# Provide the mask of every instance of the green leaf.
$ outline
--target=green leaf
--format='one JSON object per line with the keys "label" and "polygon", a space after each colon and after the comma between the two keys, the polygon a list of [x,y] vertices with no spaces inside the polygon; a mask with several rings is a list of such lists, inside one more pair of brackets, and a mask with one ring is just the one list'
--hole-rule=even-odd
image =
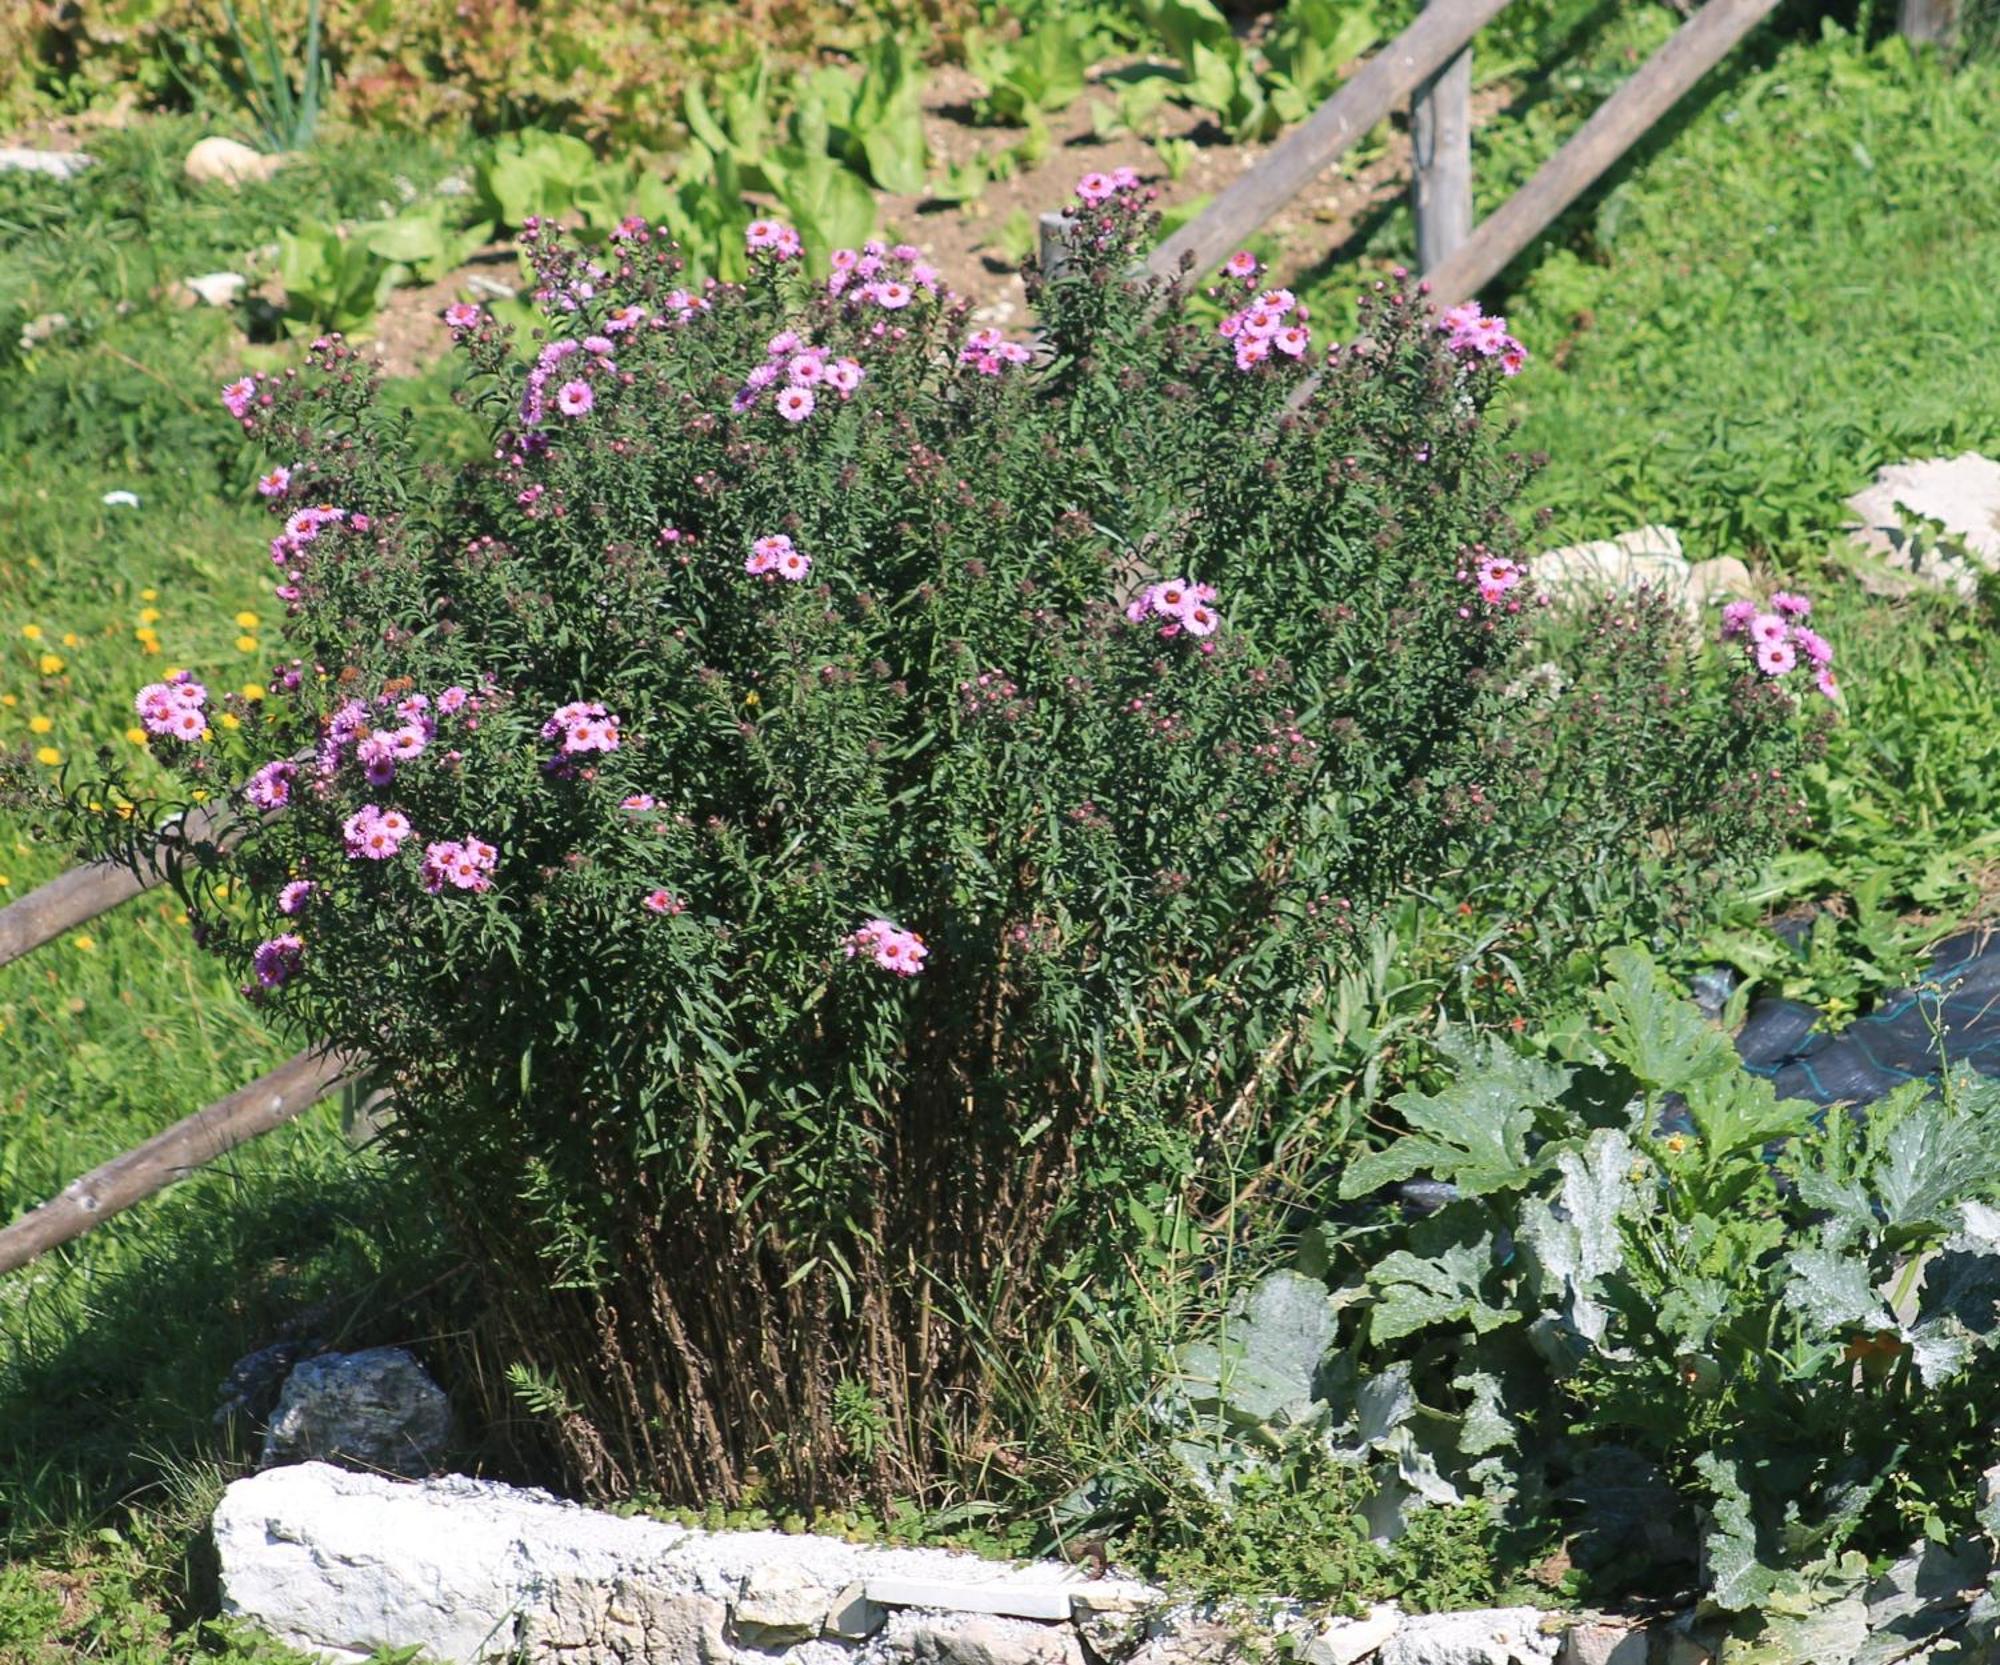
{"label": "green leaf", "polygon": [[1710,1521],[1703,1535],[1703,1558],[1710,1596],[1718,1606],[1734,1612],[1763,1607],[1773,1594],[1795,1582],[1788,1575],[1767,1565],[1760,1555],[1750,1496],[1741,1476],[1741,1463],[1713,1452],[1703,1452],[1695,1458],[1696,1469],[1711,1490]]}
{"label": "green leaf", "polygon": [[1707,1076],[1688,1083],[1683,1095],[1710,1167],[1729,1155],[1760,1148],[1774,1141],[1802,1133],[1810,1127],[1816,1107],[1801,1100],[1778,1100],[1771,1082],[1735,1067],[1727,1073]]}
{"label": "green leaf", "polygon": [[1691,1002],[1673,997],[1665,991],[1651,956],[1634,946],[1612,950],[1605,958],[1613,980],[1592,1001],[1607,1030],[1602,1043],[1605,1054],[1624,1065],[1647,1090],[1684,1092],[1702,1080],[1739,1069],[1738,1059],[1728,1038],[1708,1022]]}
{"label": "green leaf", "polygon": [[1439,1324],[1468,1325],[1481,1335],[1519,1319],[1520,1313],[1490,1303],[1485,1287],[1496,1265],[1494,1238],[1474,1208],[1460,1206],[1428,1222],[1411,1237],[1419,1252],[1398,1249],[1385,1256],[1368,1275],[1376,1300],[1370,1311],[1370,1337],[1377,1346]]}
{"label": "green leaf", "polygon": [[1855,1327],[1871,1330],[1896,1327],[1893,1315],[1872,1284],[1866,1261],[1830,1248],[1807,1248],[1794,1251],[1786,1260],[1790,1276],[1784,1292],[1785,1304],[1808,1321],[1815,1339],[1833,1338]]}
{"label": "green leaf", "polygon": [[1518,1055],[1498,1039],[1488,1037],[1471,1056],[1446,1055],[1456,1070],[1452,1083],[1434,1096],[1411,1090],[1390,1101],[1412,1131],[1384,1151],[1364,1154],[1349,1165],[1340,1182],[1339,1195],[1351,1199],[1425,1171],[1456,1186],[1469,1197],[1519,1184],[1534,1168],[1527,1152],[1527,1137],[1535,1122],[1535,1108],[1555,1103],[1569,1083],[1569,1070]]}

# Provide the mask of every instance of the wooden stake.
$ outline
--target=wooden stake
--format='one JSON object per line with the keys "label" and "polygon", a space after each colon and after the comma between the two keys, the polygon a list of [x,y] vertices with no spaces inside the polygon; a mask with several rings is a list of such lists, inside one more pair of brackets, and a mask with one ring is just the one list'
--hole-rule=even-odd
{"label": "wooden stake", "polygon": [[1472,48],[1468,44],[1416,90],[1410,115],[1413,161],[1411,194],[1419,272],[1433,271],[1469,238],[1473,221],[1471,133]]}
{"label": "wooden stake", "polygon": [[75,1180],[58,1195],[0,1231],[0,1274],[16,1269],[51,1248],[78,1237],[102,1221],[161,1190],[241,1144],[288,1122],[329,1092],[355,1065],[342,1055],[302,1053],[271,1072]]}
{"label": "wooden stake", "polygon": [[1494,279],[1776,6],[1777,0],[1710,0],[1657,51],[1516,194],[1477,227],[1468,241],[1429,275],[1434,302],[1441,307],[1465,300]]}
{"label": "wooden stake", "polygon": [[1148,260],[1148,269],[1159,277],[1179,274],[1184,256],[1191,256],[1197,275],[1212,269],[1458,53],[1484,25],[1505,8],[1509,0],[1433,0],[1399,37],[1367,62],[1304,123],[1272,148],[1262,161],[1223,191],[1203,213],[1163,242]]}
{"label": "wooden stake", "polygon": [[1899,15],[1899,32],[1913,44],[1944,45],[1950,43],[1955,31],[1957,7],[1956,0],[1900,0]]}

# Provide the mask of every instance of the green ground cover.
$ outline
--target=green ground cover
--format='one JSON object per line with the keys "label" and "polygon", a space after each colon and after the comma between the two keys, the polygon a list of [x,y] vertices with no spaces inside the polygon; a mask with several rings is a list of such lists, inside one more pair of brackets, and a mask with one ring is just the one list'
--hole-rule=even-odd
{"label": "green ground cover", "polygon": [[[2000,266],[2000,65],[1958,70],[1830,32],[1731,79],[1510,279],[1504,308],[1538,360],[1518,386],[1522,444],[1551,455],[1535,488],[1554,540],[1603,535],[1653,519],[1678,526],[1695,556],[1727,552],[1813,583],[1840,653],[1850,717],[1810,782],[1816,825],[1713,947],[1773,985],[1850,1010],[1916,967],[1929,939],[1981,908],[2000,860],[2000,686],[1991,620],[1955,603],[1871,599],[1842,574],[1839,504],[1884,460],[1994,446],[2000,431],[2000,297],[1986,277]],[[259,680],[275,624],[248,457],[214,406],[213,389],[242,357],[222,315],[172,306],[171,280],[228,264],[298,217],[374,217],[469,159],[433,139],[361,136],[330,141],[277,183],[230,194],[192,191],[177,175],[194,124],[159,119],[95,143],[104,163],[80,188],[0,175],[0,528],[0,743],[73,767],[103,745],[132,759],[130,692],[179,664],[223,688]],[[0,1286],[0,1662],[279,1655],[197,1624],[213,1598],[194,1540],[204,1505],[242,1452],[208,1422],[214,1387],[230,1361],[290,1323],[331,1339],[449,1344],[452,1278],[413,1195],[343,1138],[329,1106]],[[187,943],[176,905],[151,896],[0,973],[0,1219],[287,1053]],[[0,820],[0,898],[15,896],[66,866],[67,854],[17,817]],[[1808,961],[1774,958],[1757,921],[1774,906],[1830,899],[1836,922]],[[1524,122],[1544,147],[1602,90],[1588,75],[1553,91]],[[1245,1562],[1282,1585],[1287,1499],[1267,1530],[1254,1518],[1236,1530]],[[448,382],[437,376],[400,392],[451,443]],[[1661,14],[1636,14],[1608,34],[1612,59],[1659,36]],[[1491,182],[1540,153],[1517,136],[1496,138]],[[68,320],[23,349],[22,330],[56,312]]]}

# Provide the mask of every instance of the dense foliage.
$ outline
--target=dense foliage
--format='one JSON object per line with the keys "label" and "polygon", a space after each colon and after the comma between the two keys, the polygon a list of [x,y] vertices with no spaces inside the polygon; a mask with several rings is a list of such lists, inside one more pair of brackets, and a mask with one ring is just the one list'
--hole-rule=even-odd
{"label": "dense foliage", "polygon": [[[1046,355],[967,321],[912,249],[834,250],[826,282],[808,278],[789,227],[753,222],[750,284],[683,287],[676,253],[636,220],[595,253],[530,228],[550,338],[521,376],[507,332],[472,305],[450,309],[496,434],[492,457],[451,479],[427,475],[340,341],[316,343],[310,370],[232,383],[224,402],[277,461],[258,487],[285,521],[273,545],[294,659],[275,668],[260,723],[183,672],[140,695],[155,751],[254,821],[229,867],[256,901],[187,876],[196,932],[310,1037],[371,1059],[399,1103],[398,1138],[492,1266],[506,1354],[587,1486],[828,1494],[861,1482],[920,1489],[949,1455],[994,1439],[972,1340],[1024,1334],[1060,1253],[1085,1277],[1122,1275],[1108,1208],[1129,1193],[1197,1187],[1222,1129],[1255,1126],[1286,1082],[1291,1044],[1366,921],[1415,876],[1442,879],[1530,828],[1549,856],[1689,837],[1712,852],[1756,847],[1797,805],[1784,773],[1803,731],[1784,666],[1690,657],[1657,605],[1611,610],[1605,671],[1565,705],[1598,787],[1535,788],[1512,754],[1557,724],[1507,670],[1530,606],[1504,505],[1522,476],[1478,411],[1520,349],[1474,307],[1436,319],[1407,288],[1370,296],[1362,340],[1321,352],[1297,303],[1236,260],[1222,330],[1184,323],[1180,290],[1124,278],[1149,219],[1133,181],[1090,175],[1070,220],[1076,268],[1040,294]],[[1607,762],[1665,722],[1665,797],[1616,790]]]}

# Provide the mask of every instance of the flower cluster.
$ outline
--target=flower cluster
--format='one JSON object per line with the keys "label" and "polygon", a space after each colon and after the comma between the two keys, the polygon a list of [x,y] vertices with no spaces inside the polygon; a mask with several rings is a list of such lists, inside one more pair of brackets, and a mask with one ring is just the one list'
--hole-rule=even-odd
{"label": "flower cluster", "polygon": [[1722,640],[1742,642],[1761,675],[1774,680],[1785,678],[1803,662],[1812,669],[1815,686],[1822,695],[1833,700],[1839,691],[1832,669],[1833,651],[1831,644],[1805,623],[1813,609],[1809,597],[1779,591],[1772,595],[1768,611],[1747,600],[1731,601],[1722,611]]}
{"label": "flower cluster", "polygon": [[286,807],[291,801],[293,784],[297,774],[296,765],[288,760],[275,760],[262,766],[250,776],[243,789],[245,800],[261,810],[274,810]]}
{"label": "flower cluster", "polygon": [[1087,205],[1096,206],[1121,193],[1137,191],[1141,188],[1141,180],[1136,171],[1128,166],[1121,166],[1107,172],[1095,171],[1084,174],[1075,188],[1075,194]]}
{"label": "flower cluster", "polygon": [[750,222],[746,230],[745,242],[747,251],[752,254],[767,254],[777,259],[786,260],[798,257],[802,252],[802,242],[795,229],[779,221],[768,219],[758,219]]}
{"label": "flower cluster", "polygon": [[999,329],[989,326],[973,331],[958,354],[958,364],[974,367],[981,374],[998,376],[1008,364],[1023,365],[1033,362],[1033,350],[1025,344],[1007,340]]}
{"label": "flower cluster", "polygon": [[1191,579],[1177,578],[1162,581],[1148,586],[1126,606],[1125,613],[1129,621],[1137,625],[1152,619],[1160,619],[1159,636],[1170,639],[1183,631],[1198,639],[1214,634],[1220,620],[1212,605],[1217,594],[1211,586]]}
{"label": "flower cluster", "polygon": [[1022,698],[1017,684],[1010,678],[996,671],[983,671],[974,678],[962,679],[957,686],[961,714],[968,720],[995,719],[1016,724],[1029,714],[1031,703]]}
{"label": "flower cluster", "polygon": [[1448,347],[1462,358],[1497,359],[1504,374],[1510,377],[1517,375],[1527,362],[1525,347],[1508,333],[1505,317],[1484,315],[1477,301],[1469,301],[1443,310],[1437,325],[1445,335]]}
{"label": "flower cluster", "polygon": [[650,912],[663,916],[675,916],[685,911],[685,903],[668,889],[655,887],[642,898],[642,905]]}
{"label": "flower cluster", "polygon": [[558,742],[558,755],[551,766],[559,767],[578,756],[588,753],[611,753],[620,746],[620,717],[608,714],[601,702],[574,701],[556,710],[541,727],[542,739]]}
{"label": "flower cluster", "polygon": [[349,860],[386,861],[396,856],[414,831],[407,818],[394,809],[384,810],[372,803],[363,806],[342,823],[345,850]]}
{"label": "flower cluster", "polygon": [[[573,419],[588,415],[595,408],[596,396],[590,377],[615,372],[614,344],[608,336],[594,335],[581,339],[562,338],[546,343],[529,372],[519,411],[524,428],[534,429],[546,420],[551,402],[548,391],[551,381],[562,378],[553,396],[553,406],[560,415]],[[565,369],[571,360],[581,358],[581,362]]]}
{"label": "flower cluster", "polygon": [[750,575],[791,582],[802,582],[810,573],[812,558],[797,550],[788,535],[772,534],[754,539],[751,552],[744,561],[744,571]]}
{"label": "flower cluster", "polygon": [[[1256,293],[1246,304],[1224,318],[1218,326],[1218,333],[1234,344],[1236,367],[1245,372],[1266,361],[1274,352],[1296,362],[1304,360],[1311,348],[1310,332],[1306,326],[1308,312],[1289,289],[1275,288]],[[1255,264],[1253,259],[1247,269],[1254,276]]]}
{"label": "flower cluster", "polygon": [[297,934],[285,933],[261,942],[252,952],[251,965],[258,984],[264,988],[278,988],[291,981],[302,968],[305,944]]}
{"label": "flower cluster", "polygon": [[148,735],[173,738],[186,742],[199,741],[209,731],[205,709],[208,696],[207,689],[188,672],[182,670],[166,681],[147,685],[136,697],[135,708]]}
{"label": "flower cluster", "polygon": [[941,292],[941,273],[921,259],[921,251],[909,244],[887,245],[873,239],[858,249],[835,249],[830,256],[831,273],[827,281],[827,292],[856,304],[868,303],[883,311],[897,312],[907,308],[920,292],[935,298]]}
{"label": "flower cluster", "polygon": [[917,933],[899,928],[886,919],[874,918],[861,925],[844,941],[844,952],[848,958],[865,955],[881,968],[903,977],[915,976],[923,970],[928,950],[921,936]]}
{"label": "flower cluster", "polygon": [[437,895],[447,886],[482,893],[490,888],[492,874],[497,864],[498,852],[493,846],[469,835],[461,841],[432,842],[425,847],[422,874],[423,889]]}
{"label": "flower cluster", "polygon": [[850,356],[830,357],[828,350],[807,341],[796,330],[786,329],[767,342],[765,361],[752,369],[731,401],[737,415],[754,408],[766,391],[776,388],[774,402],[779,415],[792,424],[805,421],[817,407],[821,388],[833,391],[845,402],[858,389],[866,373],[860,362]]}

